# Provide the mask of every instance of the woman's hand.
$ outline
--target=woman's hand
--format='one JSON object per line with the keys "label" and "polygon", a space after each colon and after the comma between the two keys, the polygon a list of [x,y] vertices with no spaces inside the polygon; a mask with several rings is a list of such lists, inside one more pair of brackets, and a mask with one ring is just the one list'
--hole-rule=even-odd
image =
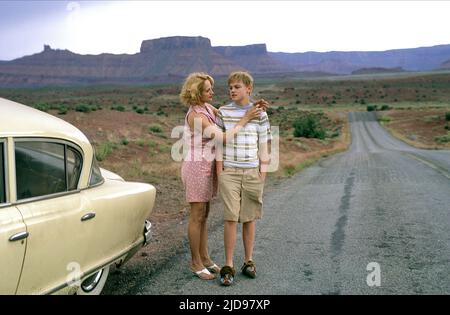
{"label": "woman's hand", "polygon": [[251,106],[253,107],[248,110],[247,110],[244,116],[244,118],[247,122],[253,119],[258,118],[259,118],[262,112],[262,109],[257,106]]}
{"label": "woman's hand", "polygon": [[266,100],[262,99],[260,99],[256,101],[252,104],[256,107],[260,108],[264,111],[266,111],[269,106],[269,104]]}

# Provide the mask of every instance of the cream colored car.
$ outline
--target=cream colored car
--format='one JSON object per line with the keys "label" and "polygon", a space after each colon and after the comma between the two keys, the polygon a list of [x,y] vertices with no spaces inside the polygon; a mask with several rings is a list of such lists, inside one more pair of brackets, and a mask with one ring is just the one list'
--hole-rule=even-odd
{"label": "cream colored car", "polygon": [[104,286],[111,264],[122,265],[149,241],[151,224],[146,219],[153,209],[156,191],[152,185],[142,183],[126,182],[119,176],[98,167],[92,145],[80,130],[58,118],[24,105],[0,98],[0,294],[47,294],[58,293],[99,294]]}

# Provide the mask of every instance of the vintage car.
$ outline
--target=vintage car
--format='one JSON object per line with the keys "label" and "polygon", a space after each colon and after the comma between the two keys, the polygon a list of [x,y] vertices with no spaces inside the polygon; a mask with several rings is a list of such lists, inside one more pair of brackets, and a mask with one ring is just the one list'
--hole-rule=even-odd
{"label": "vintage car", "polygon": [[149,241],[151,224],[147,219],[153,208],[156,192],[152,185],[125,181],[118,175],[100,168],[96,161],[93,147],[82,132],[70,124],[54,116],[0,97],[0,294],[51,294],[56,293],[99,294],[102,290],[112,264],[119,266],[124,263]]}

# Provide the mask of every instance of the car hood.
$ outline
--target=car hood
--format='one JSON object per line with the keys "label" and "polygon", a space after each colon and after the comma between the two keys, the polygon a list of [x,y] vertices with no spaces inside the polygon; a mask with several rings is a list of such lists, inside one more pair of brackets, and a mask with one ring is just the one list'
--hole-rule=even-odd
{"label": "car hood", "polygon": [[106,179],[113,180],[124,181],[124,179],[122,177],[117,174],[102,168],[100,168],[102,176]]}

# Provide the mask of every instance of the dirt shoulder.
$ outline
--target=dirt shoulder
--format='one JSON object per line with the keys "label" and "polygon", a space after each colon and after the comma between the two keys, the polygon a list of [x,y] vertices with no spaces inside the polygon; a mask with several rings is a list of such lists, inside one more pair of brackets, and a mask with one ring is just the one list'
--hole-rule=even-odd
{"label": "dirt shoulder", "polygon": [[424,149],[450,149],[450,122],[446,120],[446,113],[450,113],[450,106],[446,108],[421,108],[413,109],[393,110],[377,112],[377,116],[380,122],[392,135],[409,144],[417,148]]}

